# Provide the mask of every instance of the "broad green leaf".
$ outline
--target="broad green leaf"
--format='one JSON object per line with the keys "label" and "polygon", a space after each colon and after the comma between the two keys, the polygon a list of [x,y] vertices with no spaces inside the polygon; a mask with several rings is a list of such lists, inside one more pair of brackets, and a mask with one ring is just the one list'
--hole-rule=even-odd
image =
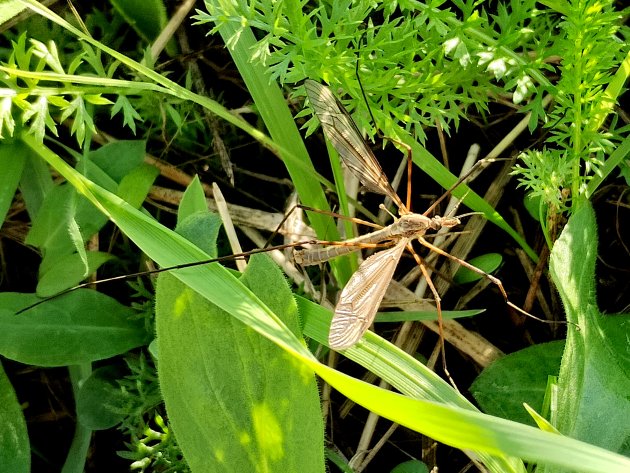
{"label": "broad green leaf", "polygon": [[20,188],[31,221],[35,220],[46,196],[54,186],[50,170],[46,162],[38,157],[34,151],[30,148],[25,152],[26,160],[26,165],[30,172],[22,173],[22,178],[20,184]]}
{"label": "broad green leaf", "polygon": [[84,260],[76,253],[58,258],[55,262],[49,264],[45,273],[41,274],[38,283],[36,292],[39,297],[49,297],[59,293],[78,284],[90,274],[96,271],[100,266],[113,258],[108,252],[86,252],[87,268],[84,264]]}
{"label": "broad green leaf", "polygon": [[[208,207],[205,195],[198,176],[195,176],[192,181],[187,187],[182,197],[178,210],[177,220],[179,226],[185,218],[198,212],[208,212]],[[216,239],[209,239],[214,242]],[[198,241],[194,239],[190,241]]]}
{"label": "broad green leaf", "polygon": [[536,345],[511,354],[497,360],[485,369],[475,380],[470,389],[471,393],[484,412],[504,418],[531,425],[535,425],[530,416],[523,407],[523,403],[527,403],[540,413],[549,375],[557,375],[564,346],[564,342],[560,341]]}
{"label": "broad green leaf", "polygon": [[155,180],[159,174],[159,170],[155,167],[145,163],[142,163],[124,176],[119,185],[116,193],[131,205],[138,208],[143,204]]}
{"label": "broad green leaf", "polygon": [[[468,260],[468,263],[490,274],[500,266],[503,259],[501,255],[497,253],[488,253]],[[466,284],[477,281],[484,277],[484,276],[465,267],[461,266],[457,271],[454,277],[455,284]]]}
{"label": "broad green leaf", "polygon": [[[49,296],[75,285],[85,278],[111,257],[101,253],[85,253],[84,242],[101,229],[107,220],[97,208],[83,197],[77,195],[75,190],[70,186],[58,186],[49,191],[27,237],[27,243],[37,246],[44,256],[40,269],[40,281],[36,292],[41,296]],[[118,193],[134,206],[140,206],[145,199],[158,172],[156,168],[143,163],[144,151],[144,142],[133,142],[108,145],[93,153],[91,161],[81,161],[80,166],[86,164],[90,174]],[[101,169],[98,165],[104,165],[107,172]],[[117,178],[121,181],[117,187]]]}
{"label": "broad green leaf", "polygon": [[143,140],[122,140],[109,143],[89,153],[89,160],[96,165],[102,170],[112,179],[116,182],[120,183],[124,177],[128,175],[133,170],[143,163],[146,152],[146,142]]}
{"label": "broad green leaf", "polygon": [[121,422],[128,413],[130,397],[125,395],[116,381],[122,376],[121,370],[113,366],[106,366],[97,369],[88,377],[80,387],[76,401],[76,409],[78,420],[84,427],[93,430],[102,430],[110,428]]}
{"label": "broad green leaf", "polygon": [[29,440],[24,416],[14,390],[0,363],[0,426],[0,473],[30,473],[30,460],[31,456]]}
{"label": "broad green leaf", "polygon": [[203,211],[194,213],[184,218],[182,222],[177,228],[177,232],[188,240],[196,243],[198,247],[207,253],[211,258],[217,258],[217,248],[216,243],[218,235],[222,225],[222,220],[218,214],[212,213],[206,209]]}
{"label": "broad green leaf", "polygon": [[74,291],[39,305],[19,314],[14,313],[42,300],[31,294],[9,293],[0,293],[0,354],[10,359],[24,363],[42,366],[63,366],[90,362],[112,357],[147,343],[150,335],[145,332],[143,320],[134,320],[135,311],[120,304],[112,298],[92,290],[83,290]]}
{"label": "broad green leaf", "polygon": [[[142,140],[130,140],[109,143],[89,153],[87,161],[81,156],[77,156],[77,169],[93,181],[110,191],[115,193],[135,207],[140,207],[148,194],[153,183],[159,172],[156,167],[143,163],[146,152],[146,142]],[[81,199],[77,204],[76,218],[85,242],[99,231],[108,220],[92,204]]]}
{"label": "broad green leaf", "polygon": [[399,464],[391,470],[391,473],[429,473],[428,467],[425,463],[418,460],[410,460]]}
{"label": "broad green leaf", "polygon": [[159,358],[159,356],[157,348],[157,341],[158,340],[154,339],[149,343],[148,348],[148,350],[153,360],[157,362]]}
{"label": "broad green leaf", "polygon": [[550,261],[550,272],[561,297],[569,323],[567,340],[559,377],[559,407],[557,428],[564,434],[615,451],[628,453],[630,434],[630,397],[630,359],[628,353],[628,341],[630,337],[630,317],[626,315],[605,315],[600,313],[597,306],[595,287],[595,265],[597,254],[597,230],[594,211],[589,203],[585,203],[570,219],[553,248]]}
{"label": "broad green leaf", "polygon": [[26,243],[35,246],[43,253],[44,258],[40,272],[45,273],[49,264],[55,264],[58,258],[74,253],[82,254],[82,261],[87,264],[83,243],[78,226],[75,219],[76,199],[79,198],[72,186],[62,185],[54,188],[48,193],[26,238]]}
{"label": "broad green leaf", "polygon": [[[312,372],[273,343],[259,336],[251,329],[189,289],[170,275],[161,275],[158,281],[156,301],[160,383],[172,426],[189,465],[196,471],[323,471],[323,428],[317,388]],[[240,280],[263,300],[291,327],[294,334],[299,334],[297,307],[284,277],[268,258],[262,256],[250,259],[249,268]],[[200,237],[203,233],[188,229],[185,234]],[[190,226],[198,213],[185,220]]]}
{"label": "broad green leaf", "polygon": [[[88,160],[80,158],[77,165],[77,170],[85,169],[82,173],[95,182],[110,191],[115,193],[134,207],[139,208],[144,202],[159,172],[157,168],[144,162],[146,142],[142,141],[123,141],[110,143],[90,153]],[[77,204],[76,218],[85,242],[102,229],[107,220],[93,205],[81,198]]]}

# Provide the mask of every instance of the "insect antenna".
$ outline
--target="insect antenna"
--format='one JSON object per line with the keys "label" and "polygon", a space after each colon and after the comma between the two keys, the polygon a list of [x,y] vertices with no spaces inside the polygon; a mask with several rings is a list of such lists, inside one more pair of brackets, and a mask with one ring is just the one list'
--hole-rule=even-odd
{"label": "insect antenna", "polygon": [[[355,73],[359,87],[371,120],[378,136],[382,139],[390,141],[402,147],[406,150],[407,166],[407,182],[405,206],[407,211],[411,211],[411,179],[413,163],[412,154],[412,150],[410,146],[400,141],[382,134],[377,124],[372,111],[364,88],[359,73],[360,59],[358,56],[355,68]],[[361,37],[360,43],[363,40],[365,33]]]}
{"label": "insect antenna", "polygon": [[61,291],[51,296],[43,298],[36,302],[15,312],[15,316],[21,314],[49,301],[60,297],[71,292],[98,284],[102,284],[129,279],[137,278],[137,277],[177,270],[198,266],[206,264],[244,259],[252,255],[260,253],[265,253],[273,250],[277,250],[318,243],[316,239],[291,243],[264,248],[260,248],[237,254],[233,254],[201,261],[196,261],[167,267],[121,275],[99,280],[82,283]]}

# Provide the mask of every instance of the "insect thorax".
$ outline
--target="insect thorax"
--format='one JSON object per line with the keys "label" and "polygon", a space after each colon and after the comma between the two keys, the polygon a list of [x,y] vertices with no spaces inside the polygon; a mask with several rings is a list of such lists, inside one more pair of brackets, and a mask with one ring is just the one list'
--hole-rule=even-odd
{"label": "insect thorax", "polygon": [[410,213],[403,215],[392,225],[396,227],[396,232],[402,236],[407,238],[411,238],[415,236],[423,236],[429,228],[437,229],[432,219],[420,214]]}

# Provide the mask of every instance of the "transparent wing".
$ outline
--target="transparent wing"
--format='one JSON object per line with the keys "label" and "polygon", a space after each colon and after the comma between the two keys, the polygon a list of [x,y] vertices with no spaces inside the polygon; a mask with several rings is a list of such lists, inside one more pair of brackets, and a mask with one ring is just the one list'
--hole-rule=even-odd
{"label": "transparent wing", "polygon": [[356,125],[345,108],[332,93],[328,87],[311,80],[305,80],[305,87],[310,103],[322,125],[325,135],[337,151],[346,165],[359,179],[366,188],[370,191],[388,196],[400,207],[404,207],[402,202],[391,186],[386,176],[371,150],[361,135]]}
{"label": "transparent wing", "polygon": [[393,276],[394,271],[409,240],[404,238],[393,247],[375,254],[365,260],[351,278],[341,293],[340,299],[336,307],[329,334],[329,347],[336,350],[349,348],[360,339],[371,324]]}

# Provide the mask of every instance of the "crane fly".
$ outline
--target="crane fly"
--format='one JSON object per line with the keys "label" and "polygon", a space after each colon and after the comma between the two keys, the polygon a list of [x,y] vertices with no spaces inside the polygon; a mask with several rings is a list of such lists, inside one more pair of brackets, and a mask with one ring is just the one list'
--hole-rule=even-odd
{"label": "crane fly", "polygon": [[[416,259],[438,303],[439,297],[428,276],[426,268],[419,256],[412,249],[411,242],[416,239],[423,245],[440,253],[445,253],[429,243],[423,238],[428,230],[438,230],[443,227],[449,228],[461,224],[457,217],[429,217],[425,214],[412,213],[409,209],[409,202],[405,205],[392,187],[373,153],[345,108],[327,87],[308,79],[305,83],[306,92],[312,107],[321,124],[325,135],[337,151],[347,168],[358,177],[362,184],[370,191],[387,196],[397,205],[400,216],[390,225],[379,230],[344,242],[343,246],[333,246],[293,251],[296,262],[302,265],[314,265],[358,249],[361,244],[376,244],[385,242],[392,247],[378,252],[367,258],[353,275],[343,290],[336,306],[328,337],[330,348],[338,350],[347,348],[357,343],[372,323],[405,248],[409,249]],[[438,305],[438,317],[441,328],[441,315]]]}
{"label": "crane fly", "polygon": [[[409,250],[418,264],[435,299],[442,355],[444,363],[444,342],[440,298],[422,259],[413,249],[411,244],[414,239],[432,251],[451,259],[461,265],[487,278],[498,287],[506,303],[524,315],[540,320],[509,301],[507,294],[500,280],[471,264],[450,254],[430,243],[424,237],[427,231],[453,227],[461,223],[458,217],[428,216],[440,201],[462,181],[461,179],[443,196],[433,203],[424,214],[410,212],[410,180],[408,176],[407,203],[403,203],[392,187],[373,153],[346,109],[327,87],[311,80],[305,80],[305,90],[312,107],[322,126],[325,135],[337,151],[346,166],[368,190],[389,197],[398,207],[399,217],[390,225],[368,234],[344,241],[339,245],[307,249],[294,250],[295,261],[304,266],[318,264],[337,256],[356,251],[363,245],[392,247],[376,253],[364,260],[342,291],[333,316],[328,339],[330,348],[337,350],[345,349],[357,343],[372,323],[405,248]],[[408,175],[411,167],[411,160],[409,155]]]}
{"label": "crane fly", "polygon": [[[427,231],[453,227],[462,223],[458,217],[428,216],[440,201],[462,182],[462,178],[445,194],[434,202],[424,214],[410,212],[410,195],[408,182],[407,203],[403,202],[394,190],[373,153],[345,108],[327,87],[308,79],[305,83],[307,95],[326,136],[338,152],[344,163],[368,190],[389,197],[397,206],[400,217],[387,227],[381,227],[376,231],[342,242],[324,242],[335,245],[309,249],[294,250],[295,262],[304,266],[319,264],[335,257],[359,250],[361,246],[388,247],[364,260],[343,289],[336,307],[328,338],[330,348],[337,350],[345,349],[357,343],[371,325],[404,250],[408,249],[418,264],[435,299],[442,352],[444,355],[444,344],[440,298],[431,280],[424,262],[411,245],[413,239],[433,251],[451,259],[463,266],[486,277],[498,287],[508,305],[525,315],[540,320],[509,301],[501,281],[478,268],[450,254],[430,243],[424,237]],[[19,311],[21,313],[53,298],[93,284],[113,281],[146,274],[157,273],[236,258],[243,258],[251,254],[323,242],[309,240],[265,248],[205,261],[198,261],[80,284],[37,302]],[[411,161],[409,156],[408,174],[410,173]]]}

